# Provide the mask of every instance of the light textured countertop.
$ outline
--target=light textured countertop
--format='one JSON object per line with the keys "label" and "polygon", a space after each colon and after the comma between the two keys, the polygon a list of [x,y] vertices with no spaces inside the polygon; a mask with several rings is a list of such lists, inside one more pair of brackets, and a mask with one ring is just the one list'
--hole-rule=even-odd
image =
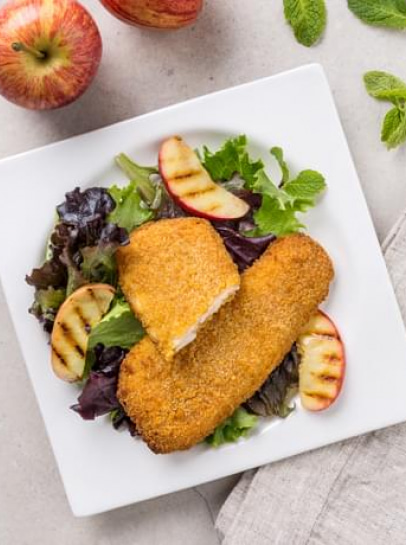
{"label": "light textured countertop", "polygon": [[[97,128],[193,97],[280,72],[310,62],[319,62],[326,69],[378,234],[381,241],[406,204],[406,148],[388,153],[379,140],[380,125],[386,106],[368,97],[363,87],[361,75],[370,68],[388,70],[406,79],[406,69],[403,52],[406,44],[406,34],[376,29],[363,25],[348,12],[345,0],[328,1],[329,21],[325,38],[316,48],[308,49],[297,44],[283,20],[282,1],[256,0],[207,0],[204,12],[196,26],[178,32],[166,33],[135,29],[121,23],[108,14],[95,0],[85,0],[86,4],[98,22],[104,42],[104,55],[97,78],[88,92],[74,104],[58,111],[42,113],[25,111],[0,99],[0,158]],[[209,545],[219,543],[213,527],[213,520],[236,477],[86,519],[75,519],[70,512],[51,450],[2,296],[0,291],[0,360],[1,364],[0,405],[0,544],[5,545],[55,545],[147,545],[188,543]],[[7,184],[1,179],[1,198],[7,198]],[[18,203],[11,204],[18,214]]]}

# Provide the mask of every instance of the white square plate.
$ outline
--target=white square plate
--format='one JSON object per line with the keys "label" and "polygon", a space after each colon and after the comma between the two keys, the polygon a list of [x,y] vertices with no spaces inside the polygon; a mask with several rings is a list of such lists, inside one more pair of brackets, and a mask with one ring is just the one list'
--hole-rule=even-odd
{"label": "white square plate", "polygon": [[[320,66],[313,65],[193,100],[5,160],[0,163],[0,182],[3,188],[0,210],[1,279],[16,330],[73,512],[79,516],[93,514],[216,479],[362,433],[406,420],[406,340],[403,324],[380,249],[325,75]],[[49,348],[45,335],[28,311],[34,292],[24,281],[24,275],[41,262],[45,241],[51,227],[55,207],[74,186],[109,185],[124,179],[113,163],[114,155],[124,150],[142,164],[155,164],[159,141],[174,133],[181,134],[194,146],[205,144],[214,148],[227,136],[245,133],[249,137],[253,152],[265,156],[272,145],[281,145],[294,169],[313,168],[326,175],[328,191],[320,204],[306,216],[309,232],[327,248],[335,263],[336,279],[325,307],[339,326],[346,346],[347,374],[343,392],[337,403],[325,413],[313,414],[298,408],[288,419],[265,422],[249,439],[215,450],[200,445],[187,452],[156,456],[140,441],[135,441],[126,433],[116,433],[105,418],[92,423],[82,421],[69,407],[77,398],[77,389],[56,379],[51,370]]]}

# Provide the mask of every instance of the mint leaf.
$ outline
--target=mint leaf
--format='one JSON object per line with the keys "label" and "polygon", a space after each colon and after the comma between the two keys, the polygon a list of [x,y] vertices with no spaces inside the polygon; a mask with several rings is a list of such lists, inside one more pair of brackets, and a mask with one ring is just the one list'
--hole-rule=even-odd
{"label": "mint leaf", "polygon": [[299,231],[304,227],[295,216],[296,211],[294,207],[290,204],[283,209],[281,209],[277,200],[265,194],[263,197],[261,206],[258,211],[254,213],[254,220],[257,227],[249,235],[258,236],[263,236],[271,233],[277,236],[282,236]]}
{"label": "mint leaf", "polygon": [[376,26],[380,26],[397,29],[406,29],[406,4],[405,0],[348,0],[348,7],[359,19],[368,24]]}
{"label": "mint leaf", "polygon": [[384,119],[384,120],[381,132],[381,140],[386,143],[388,149],[394,148],[406,141],[406,114],[404,110],[395,107],[388,111]]}
{"label": "mint leaf", "polygon": [[153,213],[143,205],[140,195],[137,190],[136,183],[132,182],[124,187],[119,187],[115,185],[109,188],[109,193],[116,203],[116,206],[113,211],[109,214],[108,219],[109,223],[114,223],[130,232],[136,227],[153,218]]}
{"label": "mint leaf", "polygon": [[293,199],[294,203],[293,207],[297,211],[303,212],[312,207],[315,206],[315,199],[325,190],[326,186],[325,179],[319,172],[312,170],[305,170],[300,172],[296,179],[293,180],[286,183],[283,188],[286,193]]}
{"label": "mint leaf", "polygon": [[247,189],[255,182],[257,171],[263,169],[264,165],[261,159],[255,161],[251,159],[246,149],[247,145],[247,139],[245,135],[241,135],[227,140],[217,152],[213,153],[205,146],[203,149],[203,165],[209,173],[213,180],[218,181],[229,181],[236,173],[246,182]]}
{"label": "mint leaf", "polygon": [[305,46],[309,47],[313,45],[319,40],[325,29],[327,16],[326,7],[324,0],[284,0],[284,11],[286,20],[291,26],[298,42]]}
{"label": "mint leaf", "polygon": [[151,176],[160,173],[156,167],[144,167],[139,165],[132,160],[124,153],[121,153],[115,157],[115,162],[125,174],[132,183],[133,183],[143,199],[148,204],[152,204],[156,197],[156,189],[154,185],[151,181]]}
{"label": "mint leaf", "polygon": [[392,74],[381,71],[370,71],[364,74],[364,81],[366,89],[370,96],[378,99],[391,101],[397,104],[399,100],[404,101],[406,98],[406,83]]}
{"label": "mint leaf", "polygon": [[205,439],[205,442],[209,444],[213,447],[218,447],[224,443],[235,442],[241,437],[245,437],[251,429],[257,425],[258,421],[258,417],[248,413],[244,408],[240,407],[233,413],[233,415],[227,419],[215,429],[213,433]]}
{"label": "mint leaf", "polygon": [[271,155],[273,155],[277,161],[282,172],[281,186],[283,186],[289,179],[290,174],[289,171],[287,164],[284,159],[284,156],[282,148],[278,147],[273,147],[270,151]]}

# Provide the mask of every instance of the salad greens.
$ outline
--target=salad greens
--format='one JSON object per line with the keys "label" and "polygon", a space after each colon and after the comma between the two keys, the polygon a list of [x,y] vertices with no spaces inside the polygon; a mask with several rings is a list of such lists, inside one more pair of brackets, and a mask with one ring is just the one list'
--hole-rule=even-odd
{"label": "salad greens", "polygon": [[[128,351],[117,346],[105,348],[99,343],[94,350],[95,358],[92,369],[85,383],[81,394],[78,399],[78,403],[70,407],[76,412],[85,420],[92,420],[96,417],[111,413],[113,411],[122,411],[122,408],[117,398],[117,385],[120,366]],[[126,422],[130,423],[128,417]]]}
{"label": "salad greens", "polygon": [[141,197],[135,181],[134,180],[124,187],[119,187],[115,185],[109,188],[109,193],[116,203],[114,210],[110,213],[108,218],[109,222],[114,223],[130,232],[135,228],[139,226],[143,223],[152,219],[154,215],[152,211],[144,204]]}
{"label": "salad greens", "polygon": [[140,341],[145,334],[143,327],[131,310],[129,305],[122,297],[116,297],[113,301],[112,305],[109,311],[102,319],[98,325],[93,328],[89,336],[86,356],[86,360],[84,377],[87,377],[90,371],[94,367],[95,355],[94,350],[97,345],[102,345],[105,347],[120,347],[127,350]]}
{"label": "salad greens", "polygon": [[139,165],[132,160],[124,153],[121,153],[114,158],[116,163],[136,188],[140,195],[147,205],[152,205],[156,197],[156,188],[151,180],[152,175],[160,173],[156,167],[144,167]]}
{"label": "salad greens", "polygon": [[247,149],[247,140],[244,135],[229,140],[214,154],[205,146],[204,151],[204,165],[215,181],[228,181],[237,173],[244,181],[244,189],[260,196],[262,200],[260,206],[255,209],[253,215],[253,226],[243,234],[258,237],[269,235],[281,236],[302,230],[304,226],[296,216],[297,212],[303,212],[316,205],[316,199],[326,188],[324,177],[316,171],[307,169],[300,172],[294,179],[290,179],[290,173],[289,168],[284,158],[283,150],[279,147],[273,147],[270,151],[271,155],[277,160],[281,170],[281,179],[279,185],[275,184],[266,172],[262,160],[255,161],[250,158]]}
{"label": "salad greens", "polygon": [[34,301],[31,307],[30,312],[41,322],[45,324],[53,324],[57,311],[66,298],[66,290],[62,288],[56,290],[52,285],[44,289],[37,289],[34,296]]}
{"label": "salad greens", "polygon": [[236,173],[244,180],[245,184],[248,188],[255,182],[257,173],[265,167],[261,159],[256,160],[252,160],[249,155],[247,149],[247,138],[244,134],[237,137],[228,139],[217,152],[213,153],[205,146],[203,148],[203,164],[214,181],[229,181]]}
{"label": "salad greens", "polygon": [[276,416],[284,418],[290,414],[295,408],[289,404],[291,396],[297,389],[299,377],[298,375],[299,357],[295,344],[291,350],[285,357],[280,365],[270,374],[268,378],[258,391],[247,401],[245,402],[244,407],[251,413],[261,416]]}
{"label": "salad greens", "polygon": [[258,417],[252,414],[249,414],[243,407],[239,407],[234,413],[215,429],[213,433],[204,440],[213,447],[217,447],[225,443],[234,442],[238,440],[241,437],[247,436],[250,430],[257,426],[258,422]]}
{"label": "salad greens", "polygon": [[143,327],[131,310],[129,305],[124,299],[116,298],[109,312],[105,315],[101,321],[91,332],[89,337],[88,350],[92,350],[97,344],[101,343],[106,347],[119,346],[125,349],[129,349],[142,339],[145,334]]}
{"label": "salad greens", "polygon": [[[394,105],[387,113],[382,124],[381,135],[381,141],[385,143],[388,149],[395,148],[406,141],[406,83],[392,74],[380,71],[371,71],[364,74],[364,81],[367,92],[373,97],[382,100],[386,100]],[[406,2],[405,4],[405,14],[406,12]]]}
{"label": "salad greens", "polygon": [[[25,278],[35,289],[34,301],[30,310],[50,334],[59,307],[70,294],[81,285],[93,282],[107,283],[116,288],[116,295],[108,312],[90,333],[87,348],[83,389],[74,408],[85,420],[109,413],[114,426],[118,427],[125,422],[134,434],[134,427],[117,400],[116,393],[120,365],[129,349],[143,338],[145,331],[120,292],[115,254],[118,248],[129,243],[129,233],[147,221],[188,216],[168,195],[156,167],[142,167],[122,153],[114,159],[130,181],[123,187],[114,185],[107,189],[94,187],[82,191],[78,188],[66,194],[64,202],[57,206],[57,219],[49,240],[45,262]],[[226,248],[241,272],[253,264],[277,237],[303,229],[304,225],[297,215],[313,207],[326,186],[323,176],[314,170],[304,170],[292,177],[281,147],[273,147],[270,151],[271,157],[278,163],[281,173],[280,180],[275,184],[266,171],[264,161],[249,156],[247,136],[241,135],[226,140],[219,150],[213,152],[205,146],[200,156],[204,166],[215,181],[247,202],[251,209],[244,218],[226,221],[213,221],[212,225],[223,239]],[[258,416],[276,415],[285,418],[293,408],[289,406],[290,393],[297,384],[298,357],[294,347],[258,391],[217,428],[205,441],[214,447],[245,436],[258,424]],[[388,81],[375,77],[373,91],[376,97],[399,101],[403,83],[395,79]]]}
{"label": "salad greens", "polygon": [[[115,252],[118,247],[129,242],[128,234],[126,230],[113,223],[109,223],[108,218],[116,204],[105,188],[90,188],[82,192],[77,188],[67,194],[64,202],[57,207],[58,220],[52,232],[47,254],[48,258],[41,267],[34,269],[26,278],[27,283],[39,290],[63,290],[67,296],[79,287],[90,282],[104,282],[117,283],[116,275]],[[55,307],[55,299],[51,300],[52,306],[44,306],[45,300],[39,306],[37,294],[34,303],[30,310],[39,320],[47,332],[51,332],[55,315],[59,307]],[[60,297],[59,304],[64,301]]]}

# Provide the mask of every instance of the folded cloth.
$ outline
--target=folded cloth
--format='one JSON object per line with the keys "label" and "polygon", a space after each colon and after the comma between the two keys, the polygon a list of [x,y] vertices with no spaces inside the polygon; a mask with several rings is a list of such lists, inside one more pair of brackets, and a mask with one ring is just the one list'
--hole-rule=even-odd
{"label": "folded cloth", "polygon": [[[245,473],[227,499],[218,516],[216,526],[223,545],[406,545],[406,424],[401,424],[304,454]],[[404,320],[406,321],[406,211],[389,234],[383,246],[384,254]]]}

